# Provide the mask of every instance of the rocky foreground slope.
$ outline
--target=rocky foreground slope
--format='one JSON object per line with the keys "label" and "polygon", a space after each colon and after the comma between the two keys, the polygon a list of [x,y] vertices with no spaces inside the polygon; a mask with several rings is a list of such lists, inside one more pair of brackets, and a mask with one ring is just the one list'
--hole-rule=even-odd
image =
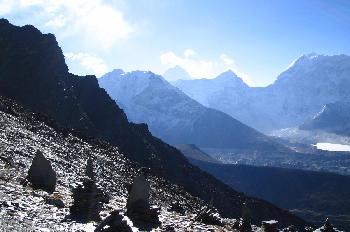
{"label": "rocky foreground slope", "polygon": [[[131,183],[132,177],[136,175],[139,166],[131,161],[118,150],[118,148],[100,140],[86,138],[82,139],[73,135],[54,121],[44,116],[32,113],[24,109],[11,100],[0,98],[0,219],[0,228],[5,231],[92,231],[98,223],[94,222],[83,224],[69,219],[69,208],[72,204],[72,189],[83,180],[87,160],[93,158],[97,183],[109,196],[109,203],[104,205],[101,213],[102,219],[115,209],[120,209],[124,214],[127,196],[127,185]],[[159,217],[162,225],[152,229],[159,231],[192,231],[233,231],[235,219],[224,219],[219,217],[222,222],[222,225],[209,225],[195,220],[196,215],[201,213],[207,205],[204,201],[191,195],[181,187],[175,185],[156,175],[152,174],[149,178],[151,185],[151,203],[161,208]],[[51,163],[57,174],[57,184],[55,192],[50,194],[40,190],[35,190],[28,185],[23,185],[34,155],[39,149]],[[259,231],[258,226],[253,226],[253,231]],[[133,225],[133,230],[137,232],[137,227]],[[128,223],[132,226],[132,222],[128,219]],[[251,208],[252,214],[254,214],[254,208]],[[63,201],[58,205],[57,200]],[[297,224],[302,221],[296,220]]]}
{"label": "rocky foreground slope", "polygon": [[[0,105],[0,210],[0,227],[6,231],[31,231],[46,228],[52,231],[70,231],[93,228],[97,224],[90,223],[86,225],[70,221],[61,222],[69,215],[68,206],[72,203],[71,188],[79,183],[83,178],[87,159],[92,158],[95,163],[96,178],[99,185],[107,192],[111,199],[109,204],[104,206],[102,214],[103,218],[109,212],[117,208],[124,210],[127,194],[126,185],[130,183],[135,175],[139,166],[129,161],[117,148],[99,140],[83,140],[61,130],[52,128],[37,119],[44,119],[48,124],[56,125],[49,122],[46,118],[29,113],[11,101],[0,98]],[[162,229],[171,226],[178,228],[207,229],[214,229],[215,227],[197,223],[191,219],[191,215],[205,205],[203,201],[189,194],[181,188],[168,182],[162,178],[151,176],[151,202],[161,208]],[[56,172],[58,181],[56,190],[52,195],[40,190],[34,190],[30,187],[22,185],[32,160],[37,150],[42,151],[46,158],[51,161],[53,168]],[[187,213],[182,215],[169,210],[173,202],[178,203]],[[45,203],[54,198],[62,200],[65,206],[61,208]]]}

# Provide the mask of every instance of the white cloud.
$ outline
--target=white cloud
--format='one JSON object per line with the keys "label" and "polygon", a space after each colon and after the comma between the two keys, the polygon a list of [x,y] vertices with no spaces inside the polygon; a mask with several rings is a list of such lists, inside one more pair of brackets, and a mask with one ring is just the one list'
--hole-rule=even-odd
{"label": "white cloud", "polygon": [[197,53],[191,49],[186,49],[184,53],[184,57],[177,56],[174,52],[167,52],[163,54],[161,54],[160,59],[162,64],[170,66],[173,66],[178,65],[184,68],[191,76],[196,77],[206,77],[210,76],[213,72],[214,64],[213,62],[198,58],[192,56]]}
{"label": "white cloud", "polygon": [[224,53],[220,55],[220,59],[227,65],[227,69],[229,69],[231,70],[247,84],[252,86],[253,82],[248,75],[248,74],[245,73],[240,71],[236,68],[234,59],[233,59],[226,54],[224,54]]}
{"label": "white cloud", "polygon": [[229,57],[229,56],[225,54],[221,54],[220,57],[221,60],[227,65],[232,65],[234,64],[234,60]]}
{"label": "white cloud", "polygon": [[77,62],[88,71],[90,71],[98,77],[104,74],[108,71],[108,68],[103,59],[102,59],[94,54],[85,53],[79,52],[81,53],[76,53],[71,52],[67,53],[64,53],[66,59],[73,62]]}
{"label": "white cloud", "polygon": [[15,3],[13,0],[0,0],[0,15],[5,15],[9,13],[14,9],[16,4]]}
{"label": "white cloud", "polygon": [[192,49],[186,49],[183,54],[183,56],[179,56],[171,51],[164,53],[160,55],[160,59],[161,63],[169,68],[178,65],[185,69],[192,77],[197,78],[214,78],[219,74],[229,69],[236,73],[244,82],[250,85],[253,83],[248,75],[238,70],[233,59],[224,53],[219,56],[217,60],[212,60],[201,58],[197,52]]}
{"label": "white cloud", "polygon": [[78,37],[89,46],[93,46],[101,48],[110,49],[119,40],[127,39],[133,31],[134,27],[130,25],[130,23],[126,21],[121,11],[105,3],[101,0],[15,0],[0,0],[0,12],[16,11],[29,13],[31,16],[26,23],[37,22],[51,30],[59,37]]}
{"label": "white cloud", "polygon": [[186,49],[184,52],[184,56],[187,57],[189,57],[195,55],[196,53],[194,50],[190,49]]}

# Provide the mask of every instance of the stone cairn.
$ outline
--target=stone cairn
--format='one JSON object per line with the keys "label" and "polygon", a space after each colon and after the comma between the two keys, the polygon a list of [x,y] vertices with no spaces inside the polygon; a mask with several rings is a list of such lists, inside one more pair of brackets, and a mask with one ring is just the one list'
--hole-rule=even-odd
{"label": "stone cairn", "polygon": [[159,208],[150,206],[149,198],[150,194],[150,185],[145,176],[149,173],[147,168],[141,168],[139,171],[139,175],[134,178],[129,190],[129,195],[127,201],[127,216],[136,224],[147,224],[156,225],[160,224],[158,216],[159,212]]}
{"label": "stone cairn", "polygon": [[50,193],[54,192],[55,191],[56,183],[56,172],[52,169],[51,162],[45,158],[42,152],[38,150],[33,160],[31,165],[26,179],[31,183],[33,188],[36,189],[41,189]]}
{"label": "stone cairn", "polygon": [[132,230],[131,228],[123,218],[123,217],[118,210],[115,210],[111,212],[109,216],[108,216],[96,227],[95,232],[132,232]]}
{"label": "stone cairn", "polygon": [[250,217],[251,213],[249,208],[248,207],[246,201],[242,206],[242,218],[239,220],[238,220],[233,224],[232,229],[236,231],[243,232],[252,232],[251,219]]}
{"label": "stone cairn", "polygon": [[108,197],[102,190],[95,182],[94,178],[93,165],[92,160],[88,161],[85,173],[90,175],[83,179],[82,183],[79,183],[77,187],[72,190],[73,203],[70,207],[70,218],[79,222],[100,221],[101,219],[99,214],[101,210],[104,203],[108,203],[109,201]]}
{"label": "stone cairn", "polygon": [[239,231],[242,232],[250,232],[252,231],[251,222],[251,213],[249,208],[246,202],[245,202],[242,207],[242,218],[239,225]]}

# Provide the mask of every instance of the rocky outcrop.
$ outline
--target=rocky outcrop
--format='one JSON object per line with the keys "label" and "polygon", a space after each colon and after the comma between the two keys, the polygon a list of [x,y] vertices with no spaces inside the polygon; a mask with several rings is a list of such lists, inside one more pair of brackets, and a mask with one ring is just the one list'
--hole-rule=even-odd
{"label": "rocky outcrop", "polygon": [[56,183],[56,172],[52,169],[51,162],[45,158],[42,152],[41,151],[37,151],[32,163],[28,172],[27,179],[31,184],[33,188],[38,189],[42,189],[46,191],[51,193],[55,191]]}

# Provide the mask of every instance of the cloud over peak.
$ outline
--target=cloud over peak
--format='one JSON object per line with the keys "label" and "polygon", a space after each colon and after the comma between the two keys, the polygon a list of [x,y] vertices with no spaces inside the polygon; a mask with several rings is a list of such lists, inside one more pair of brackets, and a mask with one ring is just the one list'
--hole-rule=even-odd
{"label": "cloud over peak", "polygon": [[104,74],[108,71],[108,68],[103,59],[102,59],[94,54],[85,53],[79,52],[80,53],[67,52],[69,53],[64,53],[64,55],[68,62],[78,63],[80,65],[85,68],[88,72],[88,73],[91,72],[98,77]]}
{"label": "cloud over peak", "polygon": [[183,56],[177,55],[172,51],[166,52],[160,55],[160,59],[161,63],[169,68],[175,66],[180,66],[188,72],[192,77],[197,78],[214,78],[219,74],[225,71],[230,70],[234,71],[243,81],[250,85],[253,84],[247,74],[241,72],[236,68],[234,60],[228,55],[224,53],[220,54],[218,58],[214,60],[201,57],[197,52],[192,49],[188,48],[183,52]]}

